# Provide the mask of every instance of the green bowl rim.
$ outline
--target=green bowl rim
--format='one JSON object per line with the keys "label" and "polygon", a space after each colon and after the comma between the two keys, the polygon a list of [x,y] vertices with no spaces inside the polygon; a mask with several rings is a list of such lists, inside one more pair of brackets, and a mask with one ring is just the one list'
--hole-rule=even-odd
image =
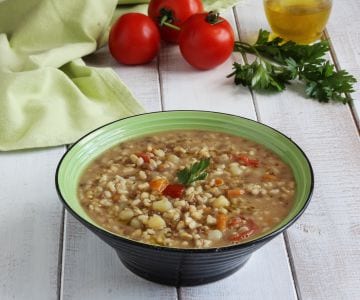
{"label": "green bowl rim", "polygon": [[[84,225],[96,233],[101,233],[109,238],[119,240],[128,244],[158,251],[189,253],[212,253],[228,251],[233,251],[237,249],[244,248],[266,242],[284,231],[299,219],[299,218],[304,212],[308,206],[313,193],[314,185],[314,173],[310,161],[303,150],[290,138],[281,132],[272,127],[257,121],[244,117],[226,113],[202,110],[167,110],[163,111],[160,111],[144,113],[122,118],[106,124],[95,129],[80,138],[64,153],[57,166],[55,176],[55,185],[57,193],[61,201],[68,211],[79,221]],[[310,187],[309,192],[303,206],[295,216],[282,226],[276,230],[258,238],[247,242],[215,248],[206,248],[202,249],[192,248],[173,248],[169,247],[152,245],[125,238],[107,231],[90,223],[81,217],[68,205],[61,192],[58,180],[60,167],[64,159],[71,150],[79,143],[88,136],[100,129],[110,125],[114,123],[123,121],[127,119],[145,115],[167,113],[171,113],[174,112],[202,112],[216,114],[227,115],[233,117],[244,119],[248,121],[262,125],[271,129],[283,136],[291,143],[297,147],[307,162],[310,172]]]}

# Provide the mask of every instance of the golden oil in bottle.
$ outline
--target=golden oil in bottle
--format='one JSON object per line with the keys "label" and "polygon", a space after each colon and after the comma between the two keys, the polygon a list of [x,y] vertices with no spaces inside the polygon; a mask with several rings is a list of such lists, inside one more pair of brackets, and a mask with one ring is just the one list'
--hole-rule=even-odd
{"label": "golden oil in bottle", "polygon": [[264,4],[266,16],[274,34],[279,36],[287,40],[292,40],[299,43],[306,44],[313,42],[320,38],[326,24],[331,11],[332,1],[330,0],[264,0]]}

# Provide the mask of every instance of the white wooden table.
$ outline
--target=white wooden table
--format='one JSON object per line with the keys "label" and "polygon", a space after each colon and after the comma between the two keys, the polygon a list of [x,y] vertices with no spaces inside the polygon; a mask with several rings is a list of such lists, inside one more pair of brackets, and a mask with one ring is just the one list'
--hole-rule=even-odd
{"label": "white wooden table", "polygon": [[[230,72],[234,57],[226,63],[214,70],[203,72],[196,71],[183,61],[176,46],[164,46],[158,60],[146,66],[128,67],[117,65],[104,48],[86,59],[89,64],[114,68],[148,111],[183,109],[210,110],[231,113],[261,121],[281,131],[296,141],[307,153],[314,167],[316,184],[312,202],[300,220],[285,233],[272,241],[255,253],[245,267],[226,279],[204,286],[177,289],[149,282],[134,275],[121,264],[114,251],[68,214],[58,200],[54,186],[55,168],[66,147],[20,152],[0,153],[0,299],[64,299],[155,299],[159,300],[178,299],[186,300],[195,299],[213,300],[226,299],[274,299],[278,300],[305,299],[360,299],[360,151],[358,114],[360,110],[359,83],[354,94],[355,103],[353,107],[340,104],[323,104],[304,98],[302,88],[295,85],[279,95],[258,94],[237,86],[224,77]],[[333,48],[332,57],[339,68],[345,68],[360,80],[360,2],[356,0],[334,0],[334,6],[326,35],[331,39]],[[224,14],[237,30],[241,39],[254,39],[259,28],[268,28],[260,0],[246,0],[235,9]]]}

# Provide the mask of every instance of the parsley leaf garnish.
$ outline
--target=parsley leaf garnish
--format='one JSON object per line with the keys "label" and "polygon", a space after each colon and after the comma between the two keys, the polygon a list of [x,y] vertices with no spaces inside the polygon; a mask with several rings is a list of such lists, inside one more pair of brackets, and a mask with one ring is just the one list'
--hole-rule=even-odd
{"label": "parsley leaf garnish", "polygon": [[205,158],[200,160],[200,161],[193,164],[189,167],[186,167],[177,173],[178,181],[184,185],[188,185],[195,181],[202,180],[206,178],[208,174],[204,172],[207,167],[209,166],[210,162],[210,158]]}
{"label": "parsley leaf garnish", "polygon": [[253,45],[239,41],[235,42],[234,51],[242,53],[244,55],[247,53],[255,55],[256,59],[251,63],[240,64],[236,62],[233,65],[234,71],[226,77],[234,77],[235,84],[250,87],[255,90],[266,90],[283,91],[291,80],[297,79],[303,81],[305,85],[305,92],[308,97],[314,98],[322,102],[337,101],[345,104],[351,101],[350,93],[354,92],[353,85],[357,80],[345,70],[337,71],[334,65],[322,57],[330,50],[328,41],[322,41],[309,45],[301,45],[291,41],[286,42],[280,37],[270,40],[270,33],[264,30],[260,30],[257,40]]}

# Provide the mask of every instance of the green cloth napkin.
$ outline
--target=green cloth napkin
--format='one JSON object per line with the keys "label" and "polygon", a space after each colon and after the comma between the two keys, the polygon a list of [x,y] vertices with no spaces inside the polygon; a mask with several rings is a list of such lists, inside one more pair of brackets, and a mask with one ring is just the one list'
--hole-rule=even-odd
{"label": "green cloth napkin", "polygon": [[[26,0],[0,0],[0,151],[51,146],[71,143],[94,128],[117,119],[131,115],[142,113],[144,110],[114,71],[108,68],[87,67],[80,58],[93,52],[106,43],[110,24],[117,16],[130,11],[146,12],[147,4],[146,0]],[[206,9],[221,9],[234,5],[237,1],[226,0],[220,1],[204,0]]]}
{"label": "green cloth napkin", "polygon": [[87,67],[79,58],[93,52],[106,41],[106,34],[117,4],[117,0],[58,0],[9,0],[0,2],[0,150],[9,150],[52,146],[71,143],[94,128],[122,117],[140,113],[144,111],[130,92],[111,69]]}

